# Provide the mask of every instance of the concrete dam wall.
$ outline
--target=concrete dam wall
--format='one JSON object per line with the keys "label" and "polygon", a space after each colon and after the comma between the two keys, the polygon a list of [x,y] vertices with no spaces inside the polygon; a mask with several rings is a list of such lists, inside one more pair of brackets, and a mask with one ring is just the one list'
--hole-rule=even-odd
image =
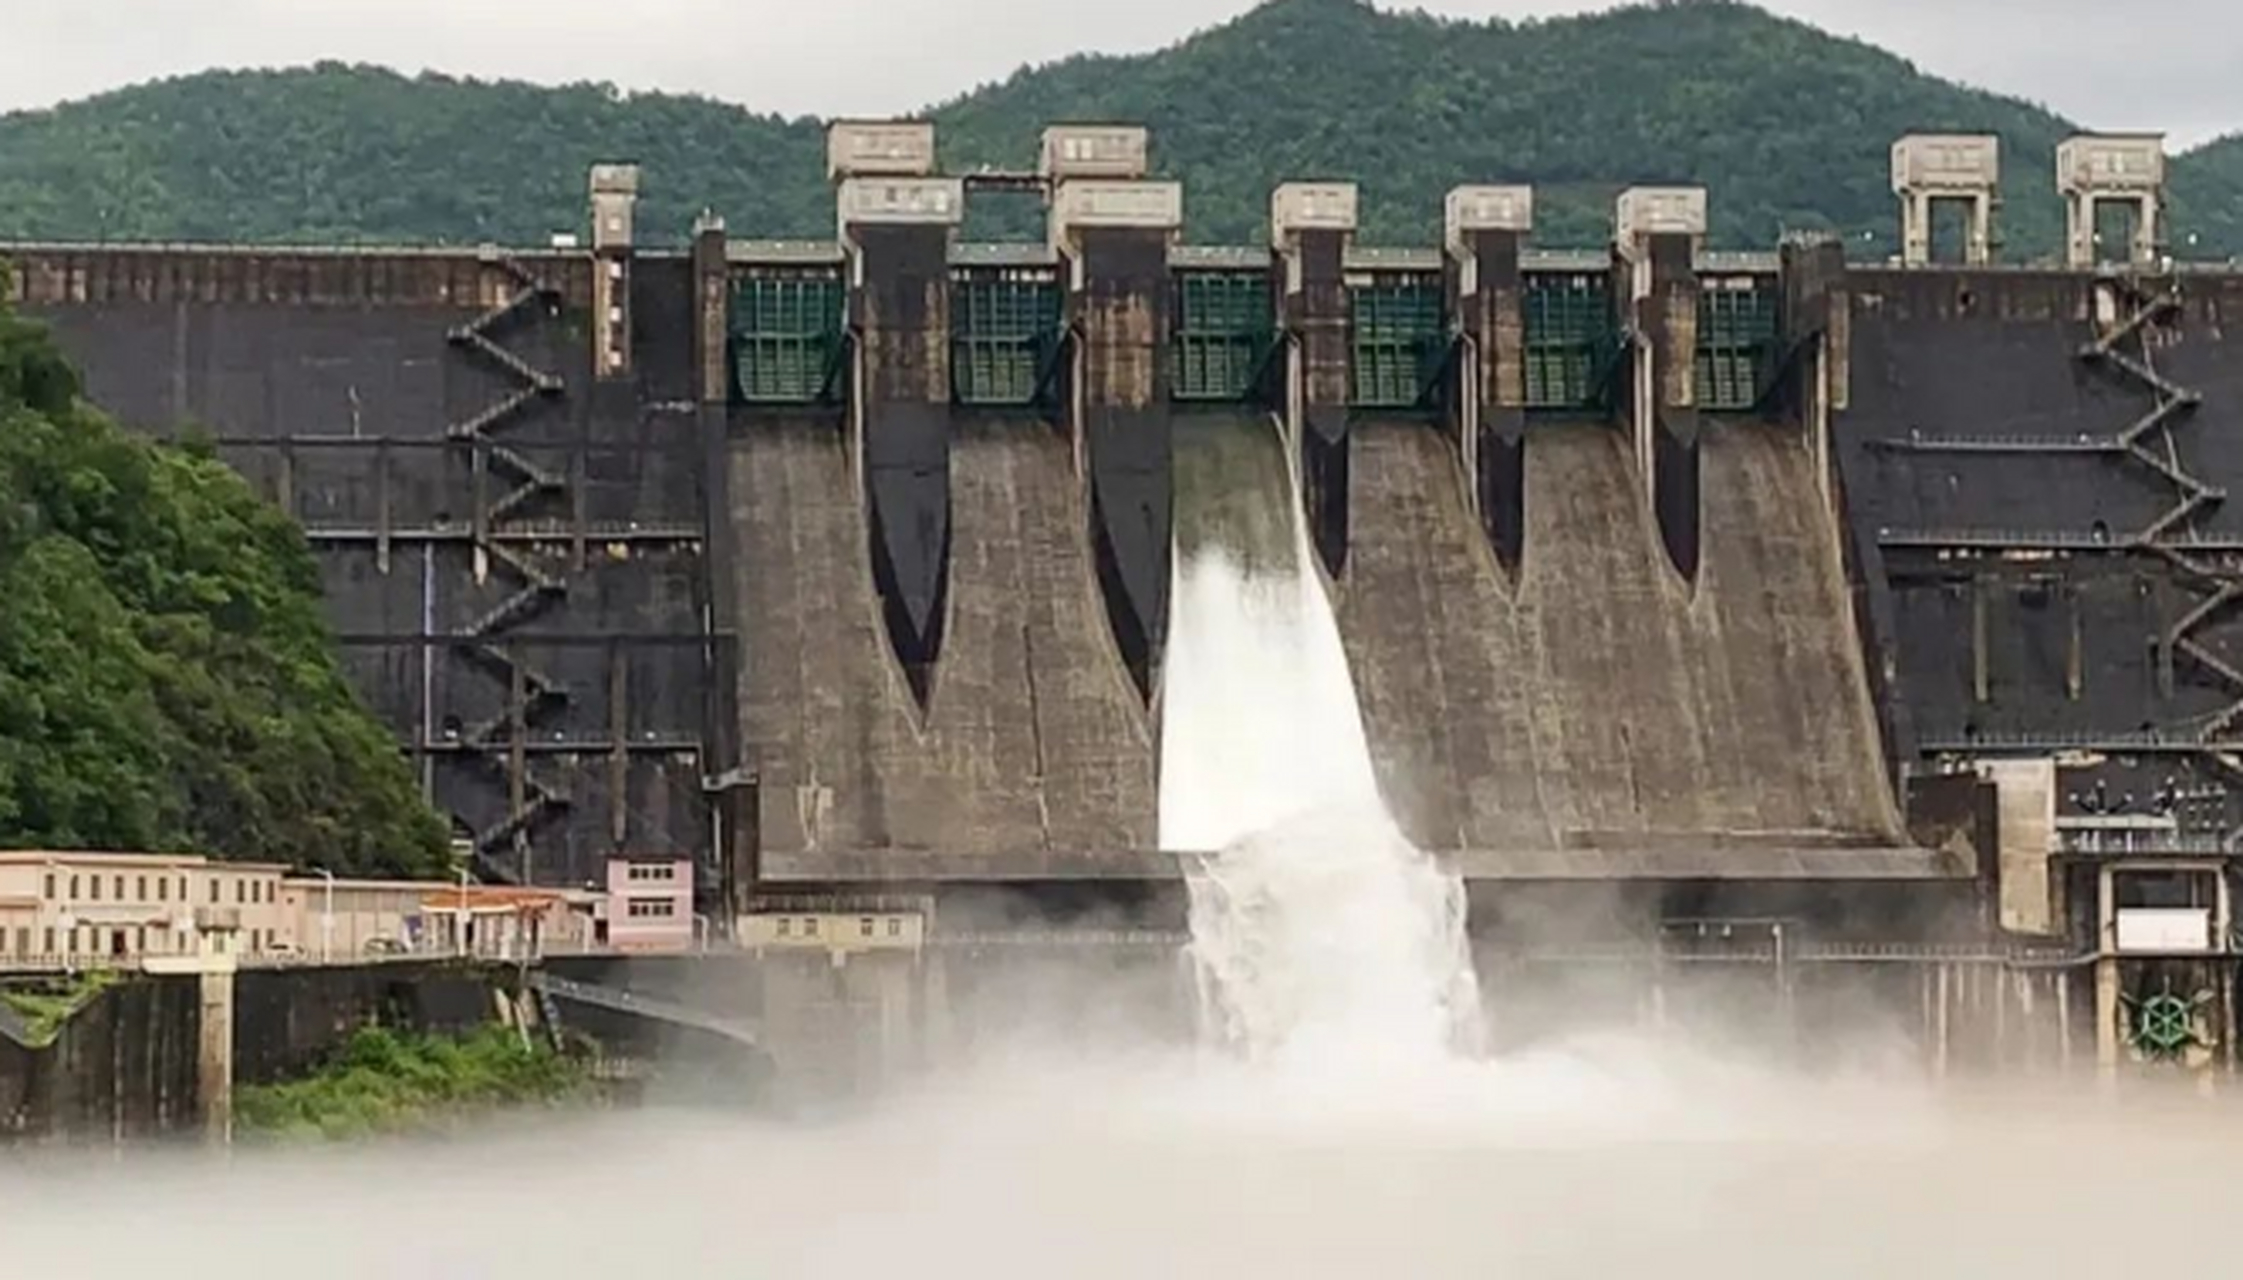
{"label": "concrete dam wall", "polygon": [[1152,729],[1102,617],[1087,516],[1067,441],[1048,420],[982,418],[957,422],[949,451],[952,512],[945,642],[922,713],[885,638],[871,573],[863,490],[841,425],[812,419],[751,420],[739,429],[731,459],[742,648],[739,689],[748,753],[760,766],[763,856],[767,868],[858,877],[928,861],[952,875],[1030,877],[1153,846]]}
{"label": "concrete dam wall", "polygon": [[1486,854],[1489,867],[1564,867],[1566,850],[1696,851],[1718,866],[1718,851],[1896,843],[1900,836],[1847,605],[1838,549],[1798,430],[1755,423],[1721,423],[1704,437],[1704,567],[1693,585],[1664,562],[1619,432],[1583,423],[1534,432],[1526,443],[1526,538],[1518,572],[1501,567],[1465,506],[1465,482],[1448,441],[1424,424],[1384,422],[1355,429],[1353,539],[1340,597],[1341,618],[1389,804],[1421,847]]}
{"label": "concrete dam wall", "polygon": [[[1850,407],[1839,419],[1840,451],[1858,544],[1872,553],[1870,583],[1888,629],[1891,659],[1913,716],[1909,732],[1926,749],[2131,743],[2169,756],[2174,770],[2192,771],[2194,747],[2234,739],[2243,635],[2227,596],[2243,536],[2243,513],[2227,495],[2243,471],[2243,362],[2231,326],[2243,309],[2243,283],[2226,274],[2124,279],[2050,273],[1867,274],[1855,287]],[[2105,334],[2118,336],[2109,358],[2092,354]]]}
{"label": "concrete dam wall", "polygon": [[1859,266],[1830,244],[1708,255],[1683,221],[1622,226],[1608,249],[1540,251],[1500,216],[1431,250],[1358,248],[1335,188],[1279,193],[1270,248],[1173,244],[1174,190],[1149,182],[1054,202],[1052,237],[1037,245],[957,243],[965,180],[917,176],[844,190],[834,243],[740,240],[710,222],[675,249],[604,233],[587,248],[394,250],[10,245],[17,305],[54,325],[100,403],[150,433],[198,432],[306,525],[352,673],[493,878],[581,885],[615,852],[685,851],[700,860],[716,917],[750,911],[761,893],[915,892],[947,882],[1148,882],[1175,874],[1156,848],[1157,715],[1172,552],[1197,526],[1297,500],[1330,583],[1383,790],[1408,834],[1484,879],[1869,879],[1965,875],[1978,802],[1949,796],[1920,813],[1920,785],[2026,754],[2090,777],[2186,790],[2228,827],[2243,821],[2227,784],[2243,763],[2243,535],[2226,493],[2243,471],[2230,322],[2243,308],[2237,273]]}
{"label": "concrete dam wall", "polygon": [[646,357],[628,381],[594,376],[591,263],[540,254],[135,248],[13,252],[19,306],[49,323],[85,372],[89,397],[128,424],[161,436],[203,435],[265,495],[297,516],[319,558],[332,622],[357,689],[417,760],[428,791],[475,848],[483,875],[577,885],[602,878],[604,855],[616,846],[708,852],[700,760],[709,723],[710,639],[703,628],[703,448],[686,378],[685,276],[678,263],[647,265],[632,314]]}
{"label": "concrete dam wall", "polygon": [[[1805,429],[1723,421],[1703,434],[1703,566],[1692,576],[1669,563],[1626,426],[1538,422],[1523,438],[1521,553],[1506,565],[1442,412],[1317,412],[1304,438],[1287,421],[1351,379],[1330,375],[1289,393],[1272,360],[1287,321],[1268,265],[1193,273],[1124,240],[1096,244],[1079,323],[984,345],[981,316],[1065,302],[1054,266],[945,266],[940,241],[895,234],[867,262],[900,273],[853,318],[830,266],[758,261],[704,240],[689,256],[344,255],[28,250],[19,295],[86,363],[93,397],[147,431],[209,430],[229,459],[307,524],[354,673],[497,877],[581,884],[613,849],[690,848],[722,885],[1165,878],[1173,868],[1155,849],[1156,694],[1171,538],[1288,495],[1295,469],[1327,560],[1384,787],[1411,837],[1498,874],[1610,874],[1615,851],[1686,850],[1696,869],[1789,869],[1768,851],[1889,846],[1899,841],[1828,514]],[[1374,358],[1342,342],[1351,293],[1333,287],[1313,350],[1344,363]],[[621,370],[600,370],[602,265],[623,313]],[[773,297],[804,310],[830,296],[833,312],[774,338],[758,329]],[[1278,435],[1321,442],[1285,467]]]}

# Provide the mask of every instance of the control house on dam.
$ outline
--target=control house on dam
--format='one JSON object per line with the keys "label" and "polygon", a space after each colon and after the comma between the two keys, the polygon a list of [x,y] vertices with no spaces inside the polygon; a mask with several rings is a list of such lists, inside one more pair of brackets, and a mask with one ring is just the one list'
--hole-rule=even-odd
{"label": "control house on dam", "polygon": [[[2088,135],[2063,144],[2054,185],[2071,227],[2060,262],[1999,262],[1996,139],[1913,135],[1892,149],[1903,254],[1871,265],[1814,236],[1748,254],[1706,249],[1707,191],[1663,186],[1620,193],[1608,246],[1535,246],[1530,187],[1458,186],[1437,247],[1359,245],[1354,184],[1290,183],[1272,193],[1266,245],[1184,245],[1181,185],[1151,178],[1143,129],[1055,126],[1033,171],[942,176],[928,123],[834,125],[835,240],[761,241],[704,216],[683,246],[635,223],[636,167],[592,167],[589,237],[522,249],[2,244],[18,306],[59,333],[101,406],[148,433],[201,435],[305,527],[350,669],[491,881],[582,886],[616,853],[691,855],[708,890],[698,909],[767,959],[759,998],[768,1021],[850,1020],[848,1051],[892,1061],[971,1033],[1013,956],[1173,982],[1185,904],[1179,855],[1158,849],[1159,696],[1177,550],[1235,516],[1242,489],[1296,503],[1328,585],[1382,789],[1402,832],[1464,875],[1489,999],[1564,1014],[1583,1005],[1664,1017],[1700,996],[1756,1009],[1805,1044],[1864,1000],[1901,1011],[1933,1061],[2229,1068],[2237,1035],[2231,861],[2243,815],[2243,429],[2243,270],[2167,257],[2160,138]],[[987,189],[1039,196],[1049,225],[1037,242],[965,243],[966,206]]]}

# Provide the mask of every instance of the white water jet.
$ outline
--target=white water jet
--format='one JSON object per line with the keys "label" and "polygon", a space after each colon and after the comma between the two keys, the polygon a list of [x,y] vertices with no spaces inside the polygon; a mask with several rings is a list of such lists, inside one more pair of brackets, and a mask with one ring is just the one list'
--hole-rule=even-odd
{"label": "white water jet", "polygon": [[1435,1064],[1478,1046],[1478,995],[1465,942],[1463,885],[1403,838],[1380,798],[1344,647],[1306,537],[1295,518],[1291,554],[1248,570],[1220,546],[1177,552],[1163,706],[1159,839],[1166,850],[1205,855],[1188,876],[1192,949],[1213,1031],[1252,1058],[1347,1074]]}

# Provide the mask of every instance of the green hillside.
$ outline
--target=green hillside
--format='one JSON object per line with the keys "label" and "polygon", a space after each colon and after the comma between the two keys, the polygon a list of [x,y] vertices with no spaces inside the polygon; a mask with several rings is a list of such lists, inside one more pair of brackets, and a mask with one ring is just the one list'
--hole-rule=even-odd
{"label": "green hillside", "polygon": [[[2235,134],[2197,149],[2181,159],[2173,177],[2175,243],[2180,253],[2194,257],[2208,250],[2227,256],[2243,255],[2243,134]],[[2191,233],[2199,238],[2194,246],[2187,242]]]}
{"label": "green hillside", "polygon": [[[1280,0],[1149,56],[1076,58],[1022,72],[935,108],[951,163],[1026,165],[1045,122],[1090,119],[1141,121],[1154,127],[1160,168],[1185,180],[1194,240],[1251,240],[1259,234],[1269,186],[1285,178],[1352,177],[1364,183],[1369,240],[1429,240],[1444,190],[1460,181],[1528,180],[1543,188],[1542,241],[1592,244],[1604,236],[1612,193],[1631,182],[1698,181],[1713,189],[1717,242],[1766,246],[1785,228],[1839,228],[1868,253],[1888,249],[1893,212],[1885,173],[1890,139],[1912,129],[1993,130],[2005,137],[2010,182],[2004,221],[2013,252],[2052,250],[2060,213],[2050,180],[2054,144],[2072,125],[2036,106],[1943,82],[1886,52],[1745,6],[1701,0],[1518,25],[1379,13],[1348,0]],[[302,71],[212,73],[132,88],[50,111],[0,116],[0,235],[69,238],[530,241],[580,224],[584,165],[597,158],[635,158],[647,167],[646,236],[674,241],[704,206],[723,213],[737,235],[811,236],[831,233],[819,127],[697,98],[401,76],[381,69],[326,65]],[[2243,253],[2243,144],[2229,143],[2178,164],[2179,232],[2199,235],[2200,249]]]}
{"label": "green hillside", "polygon": [[346,684],[320,609],[318,572],[299,529],[212,455],[136,439],[80,401],[76,375],[40,327],[14,317],[0,301],[0,601],[0,848],[187,850],[363,874],[431,874],[446,865],[445,827],[420,798],[408,763]]}

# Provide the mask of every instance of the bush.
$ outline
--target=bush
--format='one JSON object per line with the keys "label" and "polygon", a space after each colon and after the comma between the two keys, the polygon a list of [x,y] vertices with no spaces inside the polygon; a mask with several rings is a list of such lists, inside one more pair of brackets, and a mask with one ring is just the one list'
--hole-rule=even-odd
{"label": "bush", "polygon": [[577,1063],[536,1043],[526,1044],[518,1032],[494,1026],[457,1039],[404,1035],[377,1026],[357,1030],[323,1070],[305,1079],[275,1085],[238,1088],[234,1102],[237,1127],[244,1133],[286,1139],[340,1140],[442,1127],[466,1115],[508,1106],[557,1103],[577,1093],[585,1079]]}

